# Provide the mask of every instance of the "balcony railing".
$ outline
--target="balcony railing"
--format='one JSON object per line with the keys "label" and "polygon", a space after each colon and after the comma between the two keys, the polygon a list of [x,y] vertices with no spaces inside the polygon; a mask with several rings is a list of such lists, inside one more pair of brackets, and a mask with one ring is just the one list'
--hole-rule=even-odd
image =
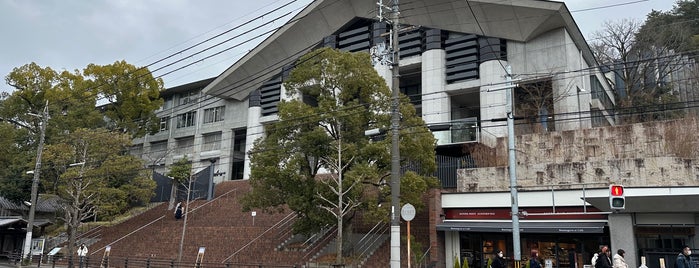
{"label": "balcony railing", "polygon": [[478,142],[480,137],[480,132],[478,126],[478,122],[476,117],[471,117],[469,118],[459,119],[444,123],[432,124],[428,125],[428,126],[437,140],[437,145],[445,145],[472,142]]}

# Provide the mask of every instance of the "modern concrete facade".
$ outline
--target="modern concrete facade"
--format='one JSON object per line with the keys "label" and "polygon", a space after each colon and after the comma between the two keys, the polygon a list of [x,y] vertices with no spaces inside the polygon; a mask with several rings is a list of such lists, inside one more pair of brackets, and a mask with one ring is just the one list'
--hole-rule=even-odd
{"label": "modern concrete facade", "polygon": [[248,107],[247,102],[232,101],[220,98],[204,95],[201,90],[214,79],[207,79],[168,89],[160,95],[166,102],[156,113],[161,119],[158,132],[133,141],[132,154],[140,155],[153,170],[163,174],[168,171],[171,164],[185,157],[193,163],[193,172],[197,172],[211,165],[214,159],[214,182],[236,179],[242,179],[248,122]]}
{"label": "modern concrete facade", "polygon": [[[512,250],[507,244],[508,202],[506,167],[476,168],[486,166],[471,160],[471,153],[462,150],[467,143],[481,145],[498,154],[506,134],[505,119],[507,98],[502,87],[507,84],[507,67],[511,68],[511,76],[517,85],[514,98],[518,135],[532,133],[582,133],[581,129],[615,125],[615,116],[608,111],[615,105],[612,91],[565,5],[561,2],[530,0],[501,1],[497,0],[415,0],[402,13],[401,22],[411,27],[400,36],[400,55],[401,91],[409,97],[438,140],[437,151],[442,189],[433,197],[430,217],[434,234],[430,235],[431,258],[441,267],[450,267],[454,257],[467,258],[479,267],[491,256],[495,246]],[[285,96],[283,80],[296,59],[315,48],[330,47],[353,52],[366,52],[386,42],[387,24],[376,19],[375,2],[363,0],[333,1],[315,1],[284,26],[216,78],[169,89],[163,94],[167,104],[158,113],[170,126],[157,133],[135,141],[134,152],[143,155],[156,170],[164,172],[171,163],[185,156],[199,168],[208,167],[210,159],[217,159],[215,181],[249,178],[250,165],[247,153],[256,138],[262,137],[265,124],[276,121],[276,105]],[[574,241],[583,240],[587,248],[616,239],[618,227],[629,222],[626,216],[607,218],[605,211],[579,198],[585,193],[600,199],[606,191],[598,189],[589,193],[574,187],[562,186],[556,200],[537,200],[541,196],[548,196],[550,188],[530,192],[527,200],[521,200],[522,208],[541,215],[523,227],[530,232],[525,238],[539,249],[558,247],[557,235],[566,236],[566,250],[577,258],[585,259]],[[578,156],[571,151],[565,155],[518,156],[521,165],[518,176],[523,185],[586,183],[576,171],[578,166],[597,165],[594,156],[569,163]],[[391,69],[382,65],[375,65],[377,72],[391,85]],[[559,157],[563,159],[561,166],[551,170],[540,164]],[[567,207],[558,211],[578,216],[540,216],[554,211],[556,206]],[[221,118],[209,116],[212,108],[225,107]],[[468,218],[469,210],[490,215],[485,218]],[[580,145],[583,152],[606,149],[601,141],[596,149]],[[546,141],[534,144],[517,144],[522,146],[545,147]],[[562,262],[553,262],[554,267],[563,267]],[[542,230],[553,234],[542,238]],[[553,225],[560,221],[570,222],[565,225]],[[470,222],[487,224],[465,226]],[[619,231],[618,235],[628,235],[628,231]],[[611,183],[600,178],[599,183]]]}

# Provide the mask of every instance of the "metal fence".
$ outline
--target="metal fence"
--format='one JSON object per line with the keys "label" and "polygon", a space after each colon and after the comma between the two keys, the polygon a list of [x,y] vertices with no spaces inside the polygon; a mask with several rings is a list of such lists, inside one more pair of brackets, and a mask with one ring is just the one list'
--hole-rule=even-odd
{"label": "metal fence", "polygon": [[79,268],[178,268],[182,267],[195,268],[290,268],[303,267],[300,265],[278,264],[280,265],[257,263],[242,263],[226,262],[228,263],[212,262],[180,261],[173,259],[137,258],[109,257],[84,257],[83,259],[71,257],[64,258],[60,257],[43,255],[34,255],[31,262],[19,260],[21,256],[19,254],[12,256],[7,260],[9,264],[19,267],[39,267],[64,268],[68,267]]}

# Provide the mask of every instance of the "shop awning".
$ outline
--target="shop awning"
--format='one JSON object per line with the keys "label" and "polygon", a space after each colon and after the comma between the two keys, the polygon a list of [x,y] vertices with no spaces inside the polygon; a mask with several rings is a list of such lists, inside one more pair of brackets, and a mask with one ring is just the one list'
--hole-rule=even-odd
{"label": "shop awning", "polygon": [[[520,222],[520,232],[523,233],[602,233],[606,222]],[[512,232],[512,222],[496,222],[474,221],[448,221],[436,225],[438,231],[452,231],[475,232]]]}

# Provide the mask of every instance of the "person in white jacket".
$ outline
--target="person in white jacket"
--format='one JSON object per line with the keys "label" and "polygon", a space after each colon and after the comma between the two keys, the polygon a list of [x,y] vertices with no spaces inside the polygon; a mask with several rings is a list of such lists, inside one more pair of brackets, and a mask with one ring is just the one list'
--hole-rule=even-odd
{"label": "person in white jacket", "polygon": [[615,255],[613,257],[613,268],[628,268],[628,264],[626,262],[624,258],[625,251],[623,249],[619,249]]}
{"label": "person in white jacket", "polygon": [[83,268],[83,264],[84,260],[88,253],[88,249],[86,245],[83,242],[79,247],[77,251],[77,255],[79,256],[79,267]]}

